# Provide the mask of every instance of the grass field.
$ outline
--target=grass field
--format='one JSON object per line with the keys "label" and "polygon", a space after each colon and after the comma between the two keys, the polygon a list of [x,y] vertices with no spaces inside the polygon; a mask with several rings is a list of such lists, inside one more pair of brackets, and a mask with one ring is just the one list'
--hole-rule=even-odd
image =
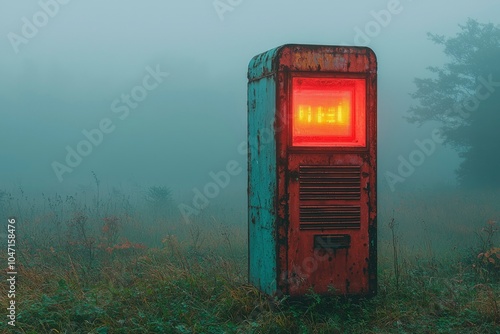
{"label": "grass field", "polygon": [[[499,241],[500,195],[493,193],[469,194],[450,189],[437,192],[404,194],[394,198],[379,196],[379,251],[378,294],[375,298],[356,300],[335,296],[323,297],[310,292],[303,300],[266,296],[247,284],[247,251],[246,212],[227,204],[213,204],[189,224],[183,223],[166,187],[151,187],[143,195],[134,197],[115,191],[103,196],[98,193],[87,195],[30,197],[20,190],[0,193],[2,217],[16,216],[16,264],[18,272],[16,286],[16,327],[11,327],[5,314],[0,320],[0,331],[7,333],[459,333],[500,333],[500,246]],[[0,284],[0,302],[6,315],[8,283]],[[7,252],[1,252],[0,261],[7,266]]]}

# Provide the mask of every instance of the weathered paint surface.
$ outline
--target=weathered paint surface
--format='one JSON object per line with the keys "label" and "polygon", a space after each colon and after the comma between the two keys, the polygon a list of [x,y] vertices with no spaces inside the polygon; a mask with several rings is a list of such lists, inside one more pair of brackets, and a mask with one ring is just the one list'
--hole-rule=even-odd
{"label": "weathered paint surface", "polygon": [[[368,48],[350,47],[285,45],[254,57],[249,66],[248,77],[249,193],[249,270],[250,282],[268,294],[285,293],[300,296],[312,289],[318,293],[334,292],[341,294],[372,295],[376,292],[376,65],[375,54]],[[360,148],[299,148],[290,146],[291,78],[296,75],[360,78],[366,81],[367,146]],[[352,188],[357,188],[357,198],[343,198],[333,194],[323,193],[322,197],[301,197],[300,191],[310,186],[307,181],[312,175],[314,183],[329,185],[344,173],[357,182]],[[336,225],[320,217],[324,215],[359,216],[359,223],[352,225],[340,223]]]}
{"label": "weathered paint surface", "polygon": [[[275,76],[259,76],[255,81],[249,72],[248,99],[248,167],[252,172],[248,174],[249,210],[249,261],[249,282],[269,294],[275,293],[277,286],[276,273],[277,269],[276,258],[276,198],[277,194],[276,163],[276,142],[273,135],[274,129],[276,85]],[[262,74],[272,57],[261,57],[253,60],[249,67],[255,70],[254,74]]]}

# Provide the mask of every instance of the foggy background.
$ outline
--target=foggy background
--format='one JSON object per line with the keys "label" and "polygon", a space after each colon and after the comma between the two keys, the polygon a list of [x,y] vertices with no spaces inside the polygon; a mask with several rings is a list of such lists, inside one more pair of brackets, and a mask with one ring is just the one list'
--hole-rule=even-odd
{"label": "foggy background", "polygon": [[[15,47],[9,37],[13,33],[22,36],[23,17],[33,23],[33,17],[42,10],[38,1],[3,2],[0,14],[0,189],[15,191],[20,188],[36,195],[43,193],[69,193],[89,188],[94,184],[93,171],[100,180],[102,192],[111,192],[113,188],[130,191],[155,185],[163,185],[171,188],[176,201],[190,203],[195,188],[201,189],[211,180],[209,173],[224,170],[229,161],[236,160],[243,169],[220,193],[219,199],[232,199],[244,207],[246,192],[246,158],[237,148],[246,141],[246,121],[247,65],[253,56],[286,43],[338,45],[368,45],[378,56],[378,182],[380,199],[396,198],[401,190],[456,184],[454,171],[460,162],[455,152],[441,145],[402,183],[397,184],[394,191],[390,190],[385,177],[387,171],[397,173],[399,155],[406,158],[416,147],[413,140],[430,138],[433,127],[429,125],[418,128],[402,119],[412,102],[408,94],[415,90],[413,78],[430,76],[425,67],[442,65],[445,61],[442,48],[428,40],[426,32],[453,36],[469,17],[483,23],[498,23],[499,1],[397,1],[400,12],[392,16],[387,24],[367,39],[358,36],[374,18],[373,13],[387,8],[393,1],[223,1],[204,0],[190,1],[65,1],[61,1],[56,12],[34,35]],[[114,128],[71,173],[64,173],[61,183],[51,166],[55,161],[65,164],[68,146],[74,149],[84,137],[82,131],[95,129],[103,119],[111,119]],[[113,102],[142,83],[148,68],[170,73],[122,120],[112,107]],[[215,6],[221,4],[229,10],[218,13]]]}

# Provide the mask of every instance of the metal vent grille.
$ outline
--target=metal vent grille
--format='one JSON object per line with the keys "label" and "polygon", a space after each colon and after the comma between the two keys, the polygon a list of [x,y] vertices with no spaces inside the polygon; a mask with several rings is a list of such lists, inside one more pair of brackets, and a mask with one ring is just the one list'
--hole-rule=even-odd
{"label": "metal vent grille", "polygon": [[360,200],[361,170],[360,166],[300,166],[299,171],[299,180],[300,200]]}
{"label": "metal vent grille", "polygon": [[329,205],[327,206],[323,205],[321,206],[316,205],[312,206],[300,206],[300,230],[314,230],[337,229],[359,229],[361,218],[360,206],[335,206]]}

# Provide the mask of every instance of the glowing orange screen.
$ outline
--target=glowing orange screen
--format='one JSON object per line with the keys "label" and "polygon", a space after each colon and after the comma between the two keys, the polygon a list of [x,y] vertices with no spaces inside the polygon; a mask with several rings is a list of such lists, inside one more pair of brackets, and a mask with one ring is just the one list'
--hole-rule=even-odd
{"label": "glowing orange screen", "polygon": [[366,92],[365,79],[317,78],[296,77],[292,78],[292,89],[293,93],[292,100],[292,146],[340,146],[357,147],[366,145]]}

